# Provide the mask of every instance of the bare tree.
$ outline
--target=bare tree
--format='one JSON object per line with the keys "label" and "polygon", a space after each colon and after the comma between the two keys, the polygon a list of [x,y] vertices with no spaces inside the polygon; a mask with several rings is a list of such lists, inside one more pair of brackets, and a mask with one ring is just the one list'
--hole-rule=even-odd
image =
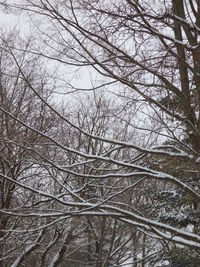
{"label": "bare tree", "polygon": [[[80,1],[70,1],[66,3],[54,1],[22,1],[18,3],[9,0],[1,2],[1,5],[12,10],[27,11],[35,22],[41,18],[43,24],[37,24],[40,36],[40,41],[46,45],[41,49],[35,45],[28,49],[28,54],[40,56],[74,70],[80,69],[91,68],[93,75],[97,77],[92,88],[85,88],[89,90],[96,90],[101,87],[105,87],[114,95],[116,100],[124,104],[121,109],[112,111],[117,121],[111,120],[113,125],[117,125],[114,131],[116,133],[121,121],[123,131],[132,132],[143,138],[143,142],[115,134],[107,128],[97,123],[96,133],[93,128],[95,116],[89,117],[82,113],[82,121],[71,119],[52,106],[50,102],[42,96],[20,65],[15,53],[19,48],[14,48],[9,45],[9,52],[28,87],[48,109],[57,116],[68,129],[72,129],[75,142],[67,142],[45,133],[31,125],[8,110],[1,110],[13,119],[49,142],[60,151],[67,153],[67,157],[73,159],[68,166],[51,154],[46,157],[41,153],[40,157],[53,168],[73,179],[79,186],[79,190],[70,189],[62,183],[62,189],[67,191],[68,197],[35,189],[22,183],[17,185],[58,203],[65,212],[65,216],[85,216],[89,218],[93,216],[102,216],[106,225],[104,217],[113,218],[125,224],[132,225],[133,229],[137,228],[143,235],[147,235],[162,244],[162,248],[167,248],[172,244],[178,244],[199,250],[200,245],[198,232],[192,232],[167,223],[158,221],[156,217],[147,212],[142,212],[142,201],[144,206],[149,200],[153,202],[152,197],[154,192],[144,192],[138,210],[133,209],[132,202],[129,206],[122,196],[142,185],[155,186],[154,190],[178,188],[192,199],[191,209],[199,206],[200,199],[199,188],[200,136],[200,7],[199,1],[172,0],[168,1],[134,1],[130,0],[116,1],[92,1],[88,0]],[[79,180],[87,181],[87,185],[92,181],[111,181],[111,191],[109,195],[98,195],[86,197],[84,184]],[[115,181],[120,181],[124,188],[113,190]],[[143,263],[152,256],[155,251],[147,255],[144,253]],[[3,178],[13,182],[12,177],[3,175]],[[84,88],[77,88],[72,84],[73,91],[79,91]],[[192,177],[192,183],[183,177]],[[100,230],[103,237],[105,228]],[[89,124],[83,123],[90,118]],[[131,116],[131,110],[134,110],[134,116]],[[188,166],[192,166],[193,170],[188,170]],[[99,188],[97,182],[94,188]],[[101,129],[107,132],[102,134]]]}
{"label": "bare tree", "polygon": [[[6,46],[6,42],[14,45],[17,41],[18,35],[10,33],[1,43],[0,54],[1,52],[0,73],[0,95],[1,117],[0,122],[1,126],[0,137],[0,173],[1,177],[0,184],[0,235],[1,257],[0,266],[5,266],[16,252],[16,250],[24,249],[22,255],[17,258],[14,266],[18,266],[28,254],[30,254],[37,246],[43,235],[43,231],[40,231],[34,245],[23,246],[32,239],[31,234],[28,242],[25,233],[30,226],[37,225],[37,222],[33,220],[23,220],[23,211],[27,209],[35,200],[35,196],[30,192],[25,192],[19,185],[23,180],[23,183],[31,185],[39,189],[44,187],[40,181],[44,174],[32,152],[35,149],[45,151],[44,146],[44,141],[38,133],[29,130],[23,125],[18,123],[18,119],[43,132],[51,132],[55,122],[55,118],[47,109],[36,97],[29,89],[19,70],[14,63]],[[50,99],[51,92],[45,88],[45,73],[39,72],[37,68],[41,64],[37,58],[28,58],[24,52],[21,54],[19,63],[21,68],[25,70],[28,81],[34,83],[38,91],[46,99]],[[11,112],[15,117],[15,121],[6,113]],[[22,212],[22,217],[15,216],[18,212]],[[16,234],[18,228],[23,228]],[[37,200],[41,199],[37,197]]]}

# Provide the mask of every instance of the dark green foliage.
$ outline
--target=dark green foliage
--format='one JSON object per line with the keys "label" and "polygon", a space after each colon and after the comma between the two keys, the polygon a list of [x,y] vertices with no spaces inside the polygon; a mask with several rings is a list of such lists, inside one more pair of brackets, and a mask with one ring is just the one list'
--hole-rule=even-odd
{"label": "dark green foliage", "polygon": [[170,259],[170,263],[169,267],[199,267],[200,265],[200,253],[196,251],[189,249],[185,248],[181,248],[175,247],[177,248],[172,249],[168,255],[168,256]]}

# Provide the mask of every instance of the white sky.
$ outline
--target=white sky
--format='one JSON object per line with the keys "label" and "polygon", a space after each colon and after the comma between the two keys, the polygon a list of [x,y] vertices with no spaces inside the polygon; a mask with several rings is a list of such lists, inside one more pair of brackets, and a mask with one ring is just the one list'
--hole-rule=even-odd
{"label": "white sky", "polygon": [[0,10],[0,26],[11,28],[19,21],[19,16],[16,16],[12,14],[7,14]]}
{"label": "white sky", "polygon": [[[0,28],[3,29],[8,32],[12,30],[16,27],[18,28],[16,29],[20,29],[21,33],[25,35],[25,36],[30,34],[30,24],[28,20],[25,16],[19,14],[15,15],[11,14],[7,14],[0,10]],[[83,68],[77,72],[75,73],[72,68],[68,69],[70,67],[66,66],[62,66],[61,69],[61,76],[65,76],[67,80],[73,80],[73,83],[75,87],[84,88],[89,88],[91,87],[90,76],[91,75],[87,67]],[[54,66],[55,62],[54,63],[52,62]],[[49,65],[48,68],[49,70]]]}

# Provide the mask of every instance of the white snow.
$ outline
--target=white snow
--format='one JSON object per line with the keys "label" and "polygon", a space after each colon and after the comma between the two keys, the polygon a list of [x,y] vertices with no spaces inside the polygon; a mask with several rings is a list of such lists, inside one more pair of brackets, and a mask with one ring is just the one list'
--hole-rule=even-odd
{"label": "white snow", "polygon": [[200,163],[200,156],[198,156],[196,160],[196,163]]}
{"label": "white snow", "polygon": [[194,225],[192,224],[188,224],[186,228],[186,232],[187,231],[192,233],[194,229]]}

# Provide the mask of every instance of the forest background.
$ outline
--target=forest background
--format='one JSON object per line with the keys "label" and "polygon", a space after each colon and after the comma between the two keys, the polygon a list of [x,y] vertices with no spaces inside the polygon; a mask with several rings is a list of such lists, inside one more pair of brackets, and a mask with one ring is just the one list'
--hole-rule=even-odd
{"label": "forest background", "polygon": [[13,19],[12,25],[1,26],[0,49],[0,267],[11,266],[68,266],[72,267],[87,266],[105,267],[116,266],[150,267],[156,266],[169,267],[197,267],[200,261],[200,102],[200,0],[194,0],[112,0],[70,0],[66,1],[30,0],[0,0],[1,15]]}

